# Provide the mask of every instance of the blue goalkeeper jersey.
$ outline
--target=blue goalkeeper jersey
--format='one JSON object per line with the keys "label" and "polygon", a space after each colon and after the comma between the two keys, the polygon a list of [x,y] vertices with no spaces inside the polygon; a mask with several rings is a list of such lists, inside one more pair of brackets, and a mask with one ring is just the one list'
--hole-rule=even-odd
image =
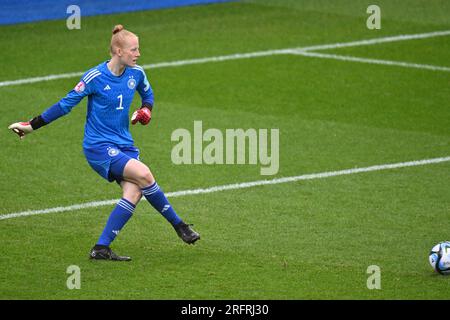
{"label": "blue goalkeeper jersey", "polygon": [[113,144],[120,147],[125,146],[132,146],[134,143],[129,130],[129,110],[136,89],[142,98],[142,104],[147,103],[153,106],[153,91],[149,83],[143,68],[139,66],[131,67],[126,67],[122,75],[116,76],[108,69],[106,61],[86,72],[74,89],[67,94],[67,96],[60,100],[58,104],[64,114],[66,114],[86,96],[88,97],[87,110],[83,147],[88,148],[96,147],[103,144]]}

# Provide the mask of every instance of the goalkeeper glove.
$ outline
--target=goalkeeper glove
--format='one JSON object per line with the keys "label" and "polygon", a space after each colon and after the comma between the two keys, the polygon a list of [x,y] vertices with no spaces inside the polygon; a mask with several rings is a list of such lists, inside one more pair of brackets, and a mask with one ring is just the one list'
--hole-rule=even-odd
{"label": "goalkeeper glove", "polygon": [[138,122],[139,122],[143,125],[147,125],[150,122],[151,118],[151,110],[145,106],[134,112],[131,119],[131,123],[134,125]]}
{"label": "goalkeeper glove", "polygon": [[34,131],[47,124],[43,119],[42,116],[37,116],[27,122],[20,122],[11,124],[8,128],[9,129],[10,129],[14,132],[19,135],[20,139],[23,139],[25,135],[30,133]]}
{"label": "goalkeeper glove", "polygon": [[21,138],[19,139],[23,139],[25,135],[30,133],[34,130],[33,129],[30,123],[31,122],[17,122],[19,123],[14,123],[9,126],[8,129],[10,129],[17,134]]}

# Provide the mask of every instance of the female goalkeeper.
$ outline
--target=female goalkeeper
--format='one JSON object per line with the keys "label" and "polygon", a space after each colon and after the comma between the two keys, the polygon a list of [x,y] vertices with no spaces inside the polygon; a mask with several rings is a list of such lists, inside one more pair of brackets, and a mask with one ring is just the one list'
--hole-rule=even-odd
{"label": "female goalkeeper", "polygon": [[180,219],[157,184],[149,168],[139,160],[139,149],[134,146],[134,142],[129,131],[129,109],[136,90],[141,95],[142,107],[133,113],[131,120],[133,125],[139,122],[146,126],[150,121],[154,101],[152,89],[142,68],[136,64],[140,55],[138,37],[131,32],[124,29],[122,25],[116,25],[113,30],[110,49],[112,58],[87,71],[72,91],[65,97],[38,116],[27,122],[19,122],[8,126],[22,139],[28,134],[68,113],[86,96],[88,97],[87,114],[83,144],[83,150],[88,163],[97,173],[110,182],[116,181],[122,188],[123,196],[111,213],[104,229],[95,246],[91,250],[89,258],[124,261],[130,261],[130,257],[116,255],[109,246],[132,215],[135,208],[143,195],[153,207],[171,223],[180,238],[186,243],[191,244],[200,239],[200,235]]}

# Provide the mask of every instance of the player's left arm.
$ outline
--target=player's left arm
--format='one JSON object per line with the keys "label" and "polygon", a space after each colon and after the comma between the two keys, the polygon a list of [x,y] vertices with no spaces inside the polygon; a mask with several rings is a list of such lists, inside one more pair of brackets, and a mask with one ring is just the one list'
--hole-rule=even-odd
{"label": "player's left arm", "polygon": [[140,109],[136,110],[133,114],[131,119],[133,125],[139,122],[144,125],[148,124],[151,119],[154,102],[153,90],[150,84],[144,71],[142,69],[142,77],[140,80],[136,89],[141,97],[142,101]]}

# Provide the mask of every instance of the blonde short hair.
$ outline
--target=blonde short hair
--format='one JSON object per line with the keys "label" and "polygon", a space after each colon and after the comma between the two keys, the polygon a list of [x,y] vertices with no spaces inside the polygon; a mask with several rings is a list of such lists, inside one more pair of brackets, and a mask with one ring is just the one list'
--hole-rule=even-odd
{"label": "blonde short hair", "polygon": [[111,55],[113,55],[116,53],[116,49],[119,48],[123,48],[127,38],[131,36],[136,37],[137,39],[137,35],[125,29],[124,29],[123,25],[119,24],[114,27],[112,33],[113,34],[111,39],[110,50]]}

